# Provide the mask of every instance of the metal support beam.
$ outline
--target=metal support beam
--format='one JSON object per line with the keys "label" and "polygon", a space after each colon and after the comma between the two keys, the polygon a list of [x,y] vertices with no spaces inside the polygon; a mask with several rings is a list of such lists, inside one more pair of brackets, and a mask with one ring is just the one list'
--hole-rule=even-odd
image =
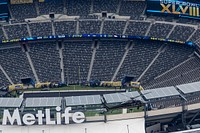
{"label": "metal support beam", "polygon": [[183,100],[182,105],[182,120],[183,128],[186,129],[186,120],[187,108],[186,109],[187,106],[185,104],[185,100]]}
{"label": "metal support beam", "polygon": [[144,118],[146,119],[148,116],[148,105],[149,104],[145,103],[144,108]]}
{"label": "metal support beam", "polygon": [[107,116],[105,112],[104,113],[104,123],[107,123]]}
{"label": "metal support beam", "polygon": [[200,111],[199,109],[198,111],[187,124],[188,125],[190,125],[197,116],[199,115]]}

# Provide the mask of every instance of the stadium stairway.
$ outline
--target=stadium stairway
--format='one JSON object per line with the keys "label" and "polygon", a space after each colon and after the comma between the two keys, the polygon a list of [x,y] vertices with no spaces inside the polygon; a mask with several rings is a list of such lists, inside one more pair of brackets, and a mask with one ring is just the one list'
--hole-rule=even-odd
{"label": "stadium stairway", "polygon": [[198,28],[195,28],[195,29],[192,34],[188,37],[187,41],[190,41],[193,36],[196,32]]}
{"label": "stadium stairway", "polygon": [[32,37],[32,34],[30,29],[29,24],[27,24],[27,28],[29,36]]}
{"label": "stadium stairway", "polygon": [[150,24],[145,34],[145,36],[148,36],[149,33],[153,24],[154,23],[150,23]]}
{"label": "stadium stairway", "polygon": [[0,64],[0,69],[6,77],[8,81],[12,84],[15,84],[13,82],[6,72]]}
{"label": "stadium stairway", "polygon": [[111,80],[112,81],[114,81],[115,80],[118,73],[127,55],[130,49],[132,49],[133,45],[133,44],[134,43],[129,41],[127,44],[127,46],[125,48],[126,50],[120,62],[120,63],[117,68]]}
{"label": "stadium stairway", "polygon": [[3,26],[1,27],[5,38],[8,39],[8,36],[6,32],[4,27]]}
{"label": "stadium stairway", "polygon": [[153,65],[156,60],[160,55],[161,54],[164,52],[167,47],[168,46],[162,45],[158,51],[158,53],[151,62],[148,66],[139,77],[136,81],[138,81],[136,82],[140,81],[141,77],[142,78],[152,65],[152,63]]}
{"label": "stadium stairway", "polygon": [[116,10],[116,14],[119,14],[122,3],[122,0],[119,0],[119,2],[118,6]]}
{"label": "stadium stairway", "polygon": [[92,70],[94,63],[94,61],[97,49],[99,46],[98,42],[99,43],[98,41],[93,41],[92,47],[93,51],[91,59],[90,66],[87,78],[87,81],[90,81],[90,77],[91,77]]}
{"label": "stadium stairway", "polygon": [[175,24],[169,33],[166,38],[169,38],[171,34],[174,30],[175,26],[176,27]]}
{"label": "stadium stairway", "polygon": [[123,31],[123,36],[126,32],[127,28],[129,24],[129,19],[128,21],[127,19],[126,24]]}
{"label": "stadium stairway", "polygon": [[39,16],[40,15],[38,3],[36,0],[34,3],[35,5],[37,16]]}
{"label": "stadium stairway", "polygon": [[55,35],[55,31],[54,22],[55,21],[51,20],[52,22],[51,23],[52,31],[52,35]]}
{"label": "stadium stairway", "polygon": [[79,34],[80,32],[79,24],[80,22],[81,21],[77,20],[76,27],[76,34]]}
{"label": "stadium stairway", "polygon": [[39,79],[34,66],[32,62],[31,58],[28,52],[29,51],[25,52],[28,60],[33,73],[37,83],[39,83]]}
{"label": "stadium stairway", "polygon": [[104,23],[105,19],[103,18],[101,23],[100,32],[98,33],[102,34],[103,32]]}
{"label": "stadium stairway", "polygon": [[60,62],[61,76],[61,80],[63,84],[65,82],[64,73],[64,64],[63,51],[63,46],[64,46],[63,42],[57,42],[57,48],[59,52]]}

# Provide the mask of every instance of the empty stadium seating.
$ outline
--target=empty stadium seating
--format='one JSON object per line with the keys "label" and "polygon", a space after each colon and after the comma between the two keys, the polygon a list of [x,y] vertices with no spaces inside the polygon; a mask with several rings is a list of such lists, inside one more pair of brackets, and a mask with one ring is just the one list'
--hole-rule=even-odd
{"label": "empty stadium seating", "polygon": [[104,40],[106,41],[99,42],[99,48],[97,49],[97,53],[96,53],[93,67],[91,77],[91,79],[95,80],[110,81],[111,81],[112,77],[118,66],[122,58],[125,51],[125,46],[127,45],[127,41],[109,41]]}
{"label": "empty stadium seating", "polygon": [[40,15],[46,15],[50,13],[60,14],[64,14],[64,4],[63,0],[50,0],[52,1],[44,2],[38,2],[38,6]]}
{"label": "empty stadium seating", "polygon": [[123,1],[121,4],[121,9],[120,7],[119,14],[121,15],[128,16],[132,16],[133,19],[138,19],[140,15],[144,12],[145,6],[146,5],[145,2],[141,1],[137,1],[133,2],[129,1]]}
{"label": "empty stadium seating", "polygon": [[64,45],[63,53],[64,63],[64,68],[65,78],[68,83],[72,84],[76,84],[80,82],[83,82],[87,80],[88,72],[89,70],[92,53],[92,41],[84,41],[86,42],[80,41],[76,41],[72,42],[65,42]]}
{"label": "empty stadium seating", "polygon": [[148,81],[153,79],[156,75],[157,76],[162,73],[170,69],[187,59],[189,55],[191,55],[193,53],[193,49],[191,46],[191,48],[187,46],[177,45],[170,44],[163,49],[165,49],[164,52],[160,54],[156,60],[152,65],[141,79],[141,82],[144,83]]}
{"label": "empty stadium seating", "polygon": [[91,0],[66,0],[66,3],[67,15],[72,16],[81,16],[88,15],[90,13],[91,5]]}
{"label": "empty stadium seating", "polygon": [[9,81],[8,80],[5,76],[1,70],[0,72],[0,79],[1,83],[0,81],[0,87],[10,85]]}
{"label": "empty stadium seating", "polygon": [[150,25],[150,23],[148,22],[140,22],[130,21],[128,26],[125,34],[130,35],[141,36],[145,36],[146,33],[148,28]]}
{"label": "empty stadium seating", "polygon": [[99,13],[97,12],[107,11],[109,13],[116,13],[118,5],[117,7],[118,3],[119,5],[119,0],[94,0],[94,4],[93,7],[94,5],[93,9],[94,7],[93,12],[96,13],[96,12]]}
{"label": "empty stadium seating", "polygon": [[13,82],[14,83],[21,83],[21,78],[29,77],[34,79],[33,73],[30,66],[27,58],[25,54],[22,50],[20,46],[18,44],[18,47],[2,49],[0,49],[0,59],[1,57],[0,63],[3,68]]}
{"label": "empty stadium seating", "polygon": [[[14,84],[21,83],[21,78],[25,78],[29,77],[36,81],[43,82],[53,81],[58,82],[65,82],[71,84],[78,84],[92,80],[110,81],[114,78],[114,81],[121,81],[125,76],[129,75],[133,76],[135,81],[139,81],[144,89],[152,89],[200,81],[200,58],[198,54],[200,43],[200,26],[199,20],[188,19],[171,16],[157,16],[150,14],[146,14],[145,11],[147,5],[145,1],[125,0],[49,0],[46,2],[41,2],[37,0],[33,0],[33,3],[23,4],[9,5],[10,16],[11,18],[7,24],[0,23],[0,40],[10,39],[9,40],[31,37],[43,36],[44,38],[51,35],[78,34],[91,34],[126,35],[137,36],[137,39],[119,39],[111,38],[107,39],[97,38],[70,38],[64,39],[58,38],[54,40],[43,40],[36,42],[31,42],[0,44],[0,87],[9,85],[13,82]],[[181,106],[184,100],[178,96],[163,98],[150,101],[150,109],[160,109]],[[191,41],[199,46],[193,47],[182,44],[171,43],[162,41],[156,41],[144,40],[149,37],[177,40],[185,42]],[[183,95],[187,99],[184,104],[188,105],[200,102],[199,94]],[[107,12],[111,17],[106,18],[102,17],[102,12]],[[49,13],[55,13],[55,19],[49,19]]]}
{"label": "empty stadium seating", "polygon": [[27,29],[27,25],[25,24],[20,24],[18,25],[14,25],[4,26],[4,28],[6,32],[7,36],[8,34],[8,39],[15,39],[25,37],[29,37],[28,30]]}
{"label": "empty stadium seating", "polygon": [[100,29],[102,21],[96,20],[94,20],[90,21],[92,20],[87,21],[83,20],[80,20],[79,29],[81,34],[99,34],[100,33]]}
{"label": "empty stadium seating", "polygon": [[156,37],[161,38],[167,38],[168,34],[169,34],[173,26],[174,25],[168,24],[160,23],[156,23],[152,25],[150,30],[148,34],[148,36]]}
{"label": "empty stadium seating", "polygon": [[54,24],[55,29],[55,33],[56,35],[71,34],[75,34],[76,32],[76,23],[78,22],[74,21],[56,21]]}
{"label": "empty stadium seating", "polygon": [[161,43],[148,42],[144,41],[145,42],[136,41],[131,45],[133,45],[132,49],[129,50],[128,54],[123,63],[120,69],[116,78],[117,81],[121,80],[124,76],[129,75],[131,75],[135,77],[135,80],[139,77],[146,68],[154,58],[156,55],[158,50],[161,46]]}
{"label": "empty stadium seating", "polygon": [[52,27],[51,22],[40,22],[36,23],[29,23],[30,31],[32,35],[32,36],[36,37],[37,36],[44,36],[53,35],[52,31]]}
{"label": "empty stadium seating", "polygon": [[[123,34],[137,36],[148,36],[173,39],[183,41],[192,41],[200,44],[198,35],[200,30],[194,27],[198,27],[198,22],[196,21],[185,19],[178,19],[171,17],[165,17],[149,15],[144,16],[144,12],[146,3],[141,1],[127,1],[113,0],[109,1],[105,0],[78,0],[74,1],[68,0],[53,0],[49,2],[41,2],[35,1],[31,4],[10,5],[11,17],[15,20],[10,22],[16,24],[7,24],[0,28],[0,36],[1,40],[5,39],[8,35],[8,39],[12,39],[28,37],[70,34],[91,34],[95,33],[112,34]],[[174,85],[182,83],[186,81],[190,82],[199,80],[199,70],[196,66],[198,63],[198,58],[194,56],[192,59],[187,62],[188,56],[194,52],[194,49],[187,46],[169,44],[165,44],[161,42],[137,41],[133,41],[132,45],[117,75],[115,80],[121,80],[122,77],[126,75],[134,75],[137,80],[140,76],[140,79],[145,88],[150,89],[150,88],[159,87],[170,85]],[[84,82],[87,78],[91,60],[93,39],[88,41],[78,42],[64,42],[63,56],[64,58],[65,79],[67,79],[66,73],[67,71],[70,78],[70,83],[76,83],[80,80]],[[127,41],[110,41],[99,41],[99,46],[95,55],[93,69],[92,67],[91,79],[99,79],[110,80],[114,74],[125,52],[125,46],[127,45]],[[29,44],[30,50],[27,50],[30,54],[37,72],[40,81],[59,80],[61,79],[60,60],[59,53],[55,42]],[[25,18],[34,18],[41,15],[47,15],[52,12],[56,14],[63,14],[54,20],[45,20],[40,21],[23,23]],[[114,13],[121,16],[129,16],[132,20],[128,20],[120,17],[116,19],[100,19],[102,18],[97,16],[100,14],[91,14],[94,13],[100,13],[105,10],[109,13]],[[80,16],[80,18],[72,19],[59,19],[62,15],[75,16]],[[26,59],[26,65],[29,66],[24,52],[17,50],[17,48],[12,48],[10,55],[14,53],[15,49]],[[17,76],[15,74],[11,76],[12,71],[5,69],[14,81],[15,82],[19,82],[19,77],[15,80],[12,78]],[[46,73],[52,69],[56,73]],[[33,76],[32,72],[28,71],[28,76]],[[48,64],[53,64],[46,70],[42,70],[47,68]],[[1,46],[4,50],[8,49],[7,47]],[[194,66],[189,68],[189,64],[194,64]],[[181,72],[183,76],[176,75]],[[147,71],[145,71],[150,64],[152,63]],[[144,20],[138,20],[142,16]],[[2,61],[4,68],[6,63]],[[23,72],[22,76],[27,76]],[[57,76],[52,78],[52,74]],[[168,71],[170,71],[166,74],[162,75]],[[169,81],[165,79],[169,77]],[[84,56],[80,57],[82,53]],[[71,61],[67,62],[69,58]],[[152,62],[154,58],[156,61]],[[60,64],[55,65],[56,62]],[[42,64],[39,66],[36,64]],[[2,56],[5,57],[4,53]]]}
{"label": "empty stadium seating", "polygon": [[59,53],[57,49],[56,51],[56,44],[52,42],[46,42],[48,43],[43,42],[41,43],[36,43],[30,44],[28,45],[30,50],[29,53],[38,76],[40,82],[54,81],[59,82],[61,81],[61,76]]}
{"label": "empty stadium seating", "polygon": [[188,37],[192,34],[195,29],[191,27],[183,26],[181,26],[177,25],[174,29],[169,38],[171,39],[178,40],[187,41]]}
{"label": "empty stadium seating", "polygon": [[126,24],[126,21],[117,21],[113,20],[115,21],[104,21],[103,32],[101,33],[106,34],[116,34],[120,35],[123,34],[124,29]]}
{"label": "empty stadium seating", "polygon": [[[198,74],[199,69],[200,61],[198,57],[197,57],[194,56],[189,58],[183,62],[182,62],[173,68],[171,69],[167,72],[162,74],[157,77],[149,83],[148,83],[143,86],[147,89],[153,88],[164,87],[168,86],[177,85],[185,83],[194,82],[199,80],[199,72]],[[184,79],[186,80],[183,80]]]}
{"label": "empty stadium seating", "polygon": [[197,29],[193,36],[191,37],[190,41],[194,42],[198,45],[200,45],[200,38],[199,40],[200,29]]}
{"label": "empty stadium seating", "polygon": [[16,21],[13,22],[24,22],[25,20],[25,19],[29,18],[33,18],[37,17],[37,13],[36,9],[35,4],[21,4],[13,5],[15,4],[11,5],[10,4],[10,9],[12,18]]}
{"label": "empty stadium seating", "polygon": [[[188,61],[188,57],[193,53],[194,49],[191,47],[182,45],[170,44],[167,45],[153,41],[154,42],[144,41],[133,41],[131,45],[130,49],[124,60],[122,65],[116,77],[115,81],[121,80],[124,76],[128,75],[132,75],[137,79],[142,75],[141,79],[139,79],[146,89],[158,87],[165,87],[165,86],[181,84],[186,82],[199,81],[199,66],[198,68],[199,61],[198,57],[193,57]],[[64,46],[63,54],[64,60],[64,67],[65,79],[70,81],[68,83],[77,83],[80,81],[86,81],[88,75],[92,54],[92,41],[77,41],[75,42],[66,42]],[[60,60],[59,53],[56,47],[56,43],[50,42],[43,42],[30,44],[28,46],[30,50],[28,51],[32,60],[35,69],[40,81],[44,82],[47,81],[61,81],[61,77]],[[90,79],[104,80],[109,81],[111,80],[125,52],[125,48],[129,42],[126,41],[99,41],[96,54],[94,59],[94,63]],[[20,78],[25,77],[34,77],[30,68],[27,58],[23,52],[22,52],[20,47],[15,48],[11,48],[11,53],[9,53],[10,50],[7,48],[2,49],[3,56],[1,53],[2,58],[5,58],[1,62],[2,66],[5,67],[6,72],[10,75],[12,80],[17,83],[20,82]],[[12,75],[19,64],[23,62],[22,60],[27,62],[21,66],[22,70],[18,69],[20,77],[16,78],[17,73]],[[17,64],[15,63],[16,67],[12,69],[9,67],[12,61],[7,60],[12,57],[16,57]],[[143,73],[154,59],[155,60],[148,69],[145,73]],[[27,67],[27,72],[20,72]],[[161,76],[160,75],[170,70],[170,72]],[[21,59],[18,63],[17,57],[21,57],[22,61]],[[184,61],[183,65],[177,66]],[[172,68],[178,66],[178,67],[174,69]],[[193,63],[192,67],[189,66]],[[164,50],[161,53],[160,50]],[[159,55],[156,59],[156,57],[159,53]],[[10,56],[5,56],[8,54]]]}

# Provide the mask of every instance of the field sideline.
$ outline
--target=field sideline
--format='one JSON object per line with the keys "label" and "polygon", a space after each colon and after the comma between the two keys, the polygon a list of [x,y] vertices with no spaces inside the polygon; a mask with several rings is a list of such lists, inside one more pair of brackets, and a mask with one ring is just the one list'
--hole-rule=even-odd
{"label": "field sideline", "polygon": [[116,88],[112,87],[90,87],[86,86],[74,85],[70,85],[68,86],[57,88],[43,88],[45,89],[37,88],[32,88],[22,90],[24,91],[60,91],[63,90],[61,91],[68,90],[123,90],[119,88],[114,89]]}

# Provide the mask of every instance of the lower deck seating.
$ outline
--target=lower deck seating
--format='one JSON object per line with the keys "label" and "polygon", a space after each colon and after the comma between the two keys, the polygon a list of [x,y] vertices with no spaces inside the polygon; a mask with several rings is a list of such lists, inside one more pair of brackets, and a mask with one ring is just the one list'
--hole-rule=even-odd
{"label": "lower deck seating", "polygon": [[194,50],[193,47],[185,46],[187,45],[173,44],[168,44],[164,49],[163,53],[160,54],[156,60],[144,75],[141,79],[141,83],[143,84],[147,83],[160,74],[164,73],[165,71],[169,70],[174,67],[180,63],[184,61],[192,54]]}
{"label": "lower deck seating", "polygon": [[0,87],[9,85],[10,84],[8,80],[1,70],[0,71],[0,79],[1,83],[0,81]]}
{"label": "lower deck seating", "polygon": [[92,41],[84,41],[86,42],[80,41],[74,41],[72,42],[65,42],[64,45],[63,53],[64,63],[64,68],[65,78],[68,83],[73,84],[77,84],[77,83],[86,81],[87,79],[89,69],[92,55]]}
{"label": "lower deck seating", "polygon": [[131,50],[128,53],[128,54],[125,59],[117,75],[116,80],[119,81],[125,76],[127,75],[131,75],[135,77],[135,81],[139,77],[149,64],[154,58],[156,55],[158,50],[161,46],[161,43],[157,43],[144,41],[136,41],[131,45],[133,46]]}
{"label": "lower deck seating", "polygon": [[[183,62],[182,62],[173,68],[171,70],[167,71],[161,75],[160,75],[156,78],[143,86],[146,89],[161,87],[163,87],[177,85],[181,84],[186,83],[197,81],[199,80],[199,76],[200,76],[198,72],[200,68],[200,59],[198,57],[194,56],[189,58]],[[190,76],[191,74],[192,76],[192,77]],[[184,79],[186,80],[183,80]]]}
{"label": "lower deck seating", "polygon": [[112,77],[114,74],[125,52],[125,46],[127,45],[127,41],[105,41],[107,40],[99,42],[99,48],[98,48],[96,53],[93,67],[91,77],[91,79],[107,81],[111,81]]}
{"label": "lower deck seating", "polygon": [[36,71],[37,74],[40,82],[55,81],[59,82],[61,81],[61,77],[60,62],[59,53],[57,49],[56,48],[56,43],[54,42],[44,42],[40,43],[37,43],[29,44],[30,51],[29,53]]}
{"label": "lower deck seating", "polygon": [[0,59],[1,57],[0,63],[2,67],[3,67],[5,71],[11,79],[12,80],[14,84],[21,83],[21,78],[25,78],[29,77],[34,79],[33,73],[30,66],[27,58],[25,53],[22,51],[21,47],[13,47],[15,48],[0,49]]}
{"label": "lower deck seating", "polygon": [[5,37],[1,26],[0,29],[0,37],[2,41],[3,39],[4,41]]}
{"label": "lower deck seating", "polygon": [[[129,49],[120,69],[119,70],[114,81],[120,81],[124,76],[131,75],[135,77],[135,80],[139,79],[145,89],[148,89],[160,87],[171,86],[200,80],[200,62],[199,58],[194,55],[193,56],[194,48],[186,45],[170,44],[164,44],[160,42],[144,40],[135,40],[131,41],[125,40],[70,40],[66,40],[63,45],[62,54],[59,54],[58,46],[56,42],[52,41],[33,43],[28,44],[28,50],[40,82],[53,81],[61,82],[61,60],[60,56],[63,55],[64,70],[63,70],[65,80],[72,84],[75,84],[86,81],[87,79],[92,57],[94,44],[97,44],[97,48],[91,73],[90,79],[95,80],[103,80],[110,81],[113,77],[125,53],[127,48]],[[20,83],[20,79],[26,77],[34,78],[33,73],[26,55],[18,44],[16,45],[0,45],[0,56],[1,58],[0,63],[10,78],[15,83]]]}

